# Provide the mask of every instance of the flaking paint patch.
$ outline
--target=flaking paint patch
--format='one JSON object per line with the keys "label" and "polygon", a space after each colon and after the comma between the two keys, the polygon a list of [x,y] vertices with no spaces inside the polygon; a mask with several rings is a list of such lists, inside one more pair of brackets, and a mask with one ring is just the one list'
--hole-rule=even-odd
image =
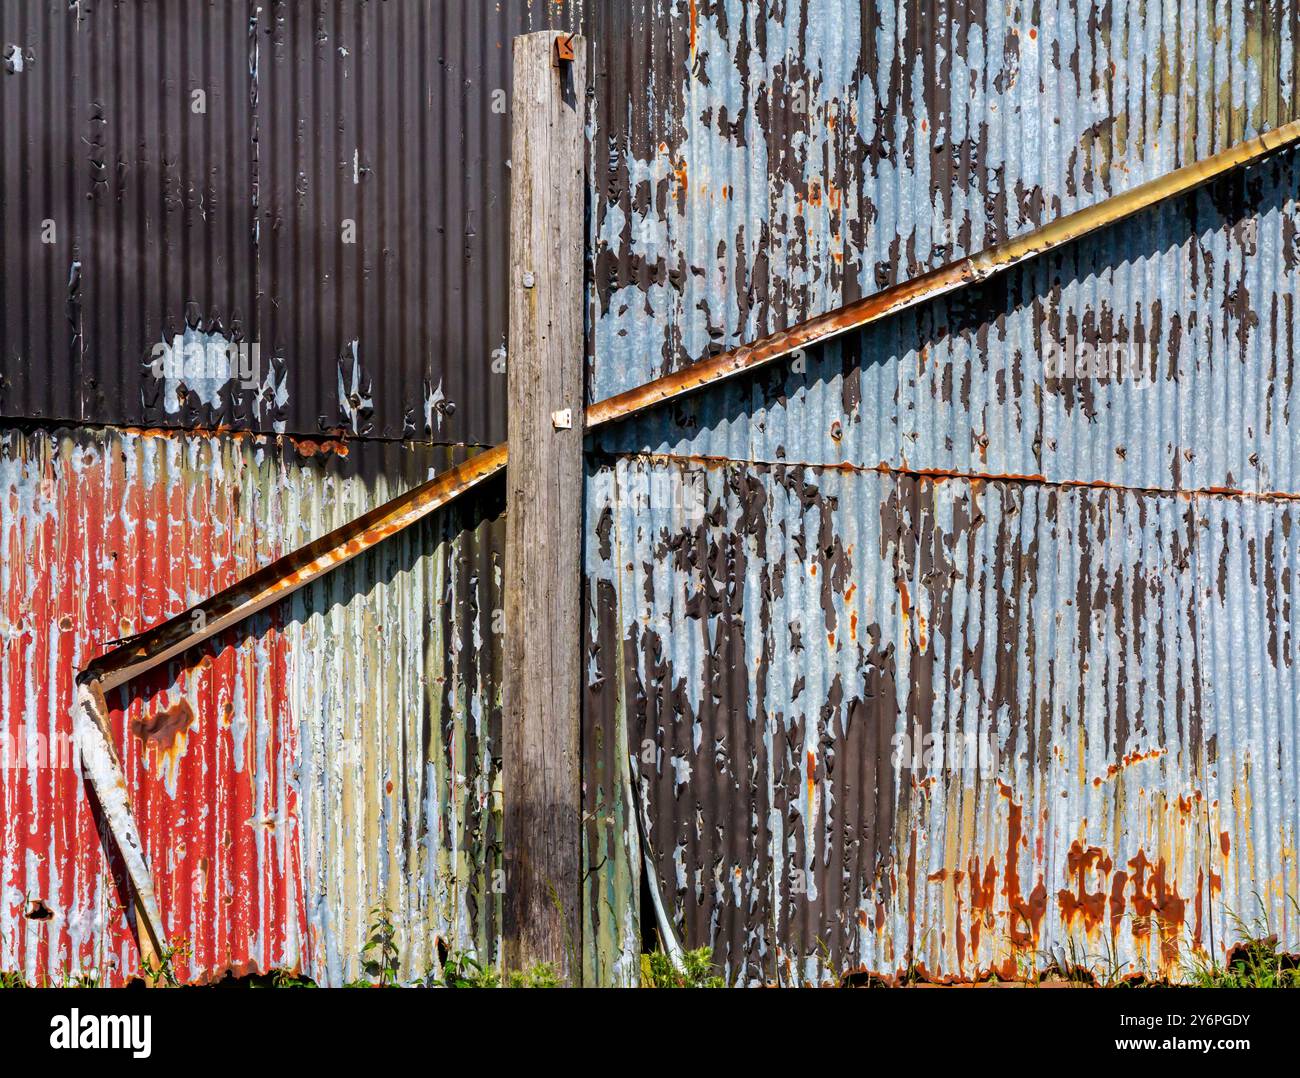
{"label": "flaking paint patch", "polygon": [[359,354],[359,342],[354,338],[340,358],[338,368],[338,395],[341,420],[353,434],[368,434],[371,429],[370,418],[373,412],[372,387],[371,378],[362,365]]}
{"label": "flaking paint patch", "polygon": [[[487,503],[411,529],[322,582],[109,698],[109,729],[120,755],[165,931],[190,946],[175,968],[182,981],[200,982],[283,967],[333,985],[359,977],[368,910],[384,896],[403,934],[404,979],[419,980],[438,968],[440,940],[494,962],[500,924],[495,878],[499,806],[499,666],[491,613],[499,607],[499,489]],[[75,672],[117,638],[142,630],[445,468],[453,453],[424,446],[349,446],[346,454],[269,436],[172,435],[108,430],[47,431],[0,430],[0,622],[8,638],[0,656],[0,733],[25,759],[39,759],[43,737],[72,734]],[[90,970],[106,984],[120,984],[139,974],[139,958],[119,895],[127,895],[126,867],[111,851],[73,767],[0,768],[0,966],[36,982],[63,969]],[[51,921],[35,922],[23,913],[33,895],[57,912]]]}
{"label": "flaking paint patch", "polygon": [[[825,980],[856,972],[953,980],[1022,976],[1065,955],[1107,953],[1125,974],[1180,978],[1190,955],[1223,957],[1240,936],[1232,917],[1266,918],[1291,950],[1299,927],[1284,895],[1295,883],[1288,850],[1300,819],[1290,760],[1289,713],[1268,689],[1242,713],[1240,682],[1223,648],[1229,624],[1249,625],[1252,686],[1288,685],[1295,665],[1293,504],[879,472],[718,462],[708,467],[705,518],[667,527],[644,508],[658,472],[700,469],[699,461],[631,457],[592,466],[588,568],[594,594],[589,730],[610,729],[624,709],[629,753],[648,794],[648,852],[673,925],[687,947],[709,944],[732,982]],[[1252,867],[1227,877],[1218,851],[1226,829],[1235,852],[1252,836]],[[656,631],[659,618],[682,603],[688,612],[670,633]],[[1246,881],[1274,865],[1282,879],[1263,893]],[[1223,591],[1205,586],[1223,571],[1231,582]],[[965,755],[966,740],[991,752]]]}

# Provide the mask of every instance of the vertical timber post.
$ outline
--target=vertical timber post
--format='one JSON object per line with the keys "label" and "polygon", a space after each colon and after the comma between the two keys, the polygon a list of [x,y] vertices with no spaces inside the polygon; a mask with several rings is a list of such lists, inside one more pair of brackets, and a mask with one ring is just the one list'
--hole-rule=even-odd
{"label": "vertical timber post", "polygon": [[580,724],[584,362],[584,160],[586,45],[579,36],[544,32],[515,38],[513,56],[508,373],[508,493],[504,591],[505,613],[503,757],[505,889],[505,963],[513,970],[551,962],[566,984],[580,983],[581,819]]}

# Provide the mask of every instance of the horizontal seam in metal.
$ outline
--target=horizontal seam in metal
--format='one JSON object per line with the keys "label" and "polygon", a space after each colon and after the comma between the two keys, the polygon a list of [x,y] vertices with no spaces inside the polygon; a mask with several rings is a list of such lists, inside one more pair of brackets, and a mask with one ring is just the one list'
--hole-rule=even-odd
{"label": "horizontal seam in metal", "polygon": [[1250,491],[1227,488],[1191,488],[1143,487],[1100,480],[1055,480],[1039,475],[908,468],[885,465],[859,465],[846,462],[835,463],[802,461],[784,459],[738,458],[718,456],[643,452],[623,453],[600,451],[588,455],[607,463],[623,460],[640,460],[698,465],[708,467],[744,466],[801,468],[831,472],[904,476],[937,481],[958,480],[973,482],[1001,482],[1063,489],[1080,488],[1169,497],[1238,499],[1249,501],[1300,501],[1300,492],[1274,491]]}

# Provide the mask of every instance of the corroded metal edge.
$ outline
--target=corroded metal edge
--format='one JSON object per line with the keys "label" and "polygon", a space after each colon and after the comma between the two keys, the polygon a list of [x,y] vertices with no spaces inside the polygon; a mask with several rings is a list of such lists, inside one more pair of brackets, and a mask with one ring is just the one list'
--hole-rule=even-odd
{"label": "corroded metal edge", "polygon": [[129,791],[108,727],[106,702],[100,683],[84,676],[78,679],[76,701],[73,711],[74,733],[86,776],[95,790],[105,821],[117,844],[134,888],[139,944],[142,956],[155,965],[164,951],[162,943],[165,938],[151,873],[144,851],[143,843],[131,809]]}

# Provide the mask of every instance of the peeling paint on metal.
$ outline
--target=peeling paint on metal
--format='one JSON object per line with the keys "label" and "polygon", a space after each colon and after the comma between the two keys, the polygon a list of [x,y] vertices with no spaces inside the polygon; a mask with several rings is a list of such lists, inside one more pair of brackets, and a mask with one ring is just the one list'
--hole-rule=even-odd
{"label": "peeling paint on metal", "polygon": [[[127,780],[143,856],[152,870],[162,937],[185,948],[176,969],[187,982],[284,968],[334,985],[358,977],[368,911],[382,899],[393,909],[407,980],[436,970],[444,946],[495,961],[499,899],[491,884],[498,844],[499,663],[493,617],[499,606],[500,491],[409,529],[203,648],[109,695],[108,725]],[[265,437],[9,429],[0,433],[0,619],[5,641],[0,664],[0,966],[38,982],[76,969],[115,985],[140,974],[139,957],[128,921],[127,866],[119,861],[86,794],[71,752],[75,671],[111,642],[154,623],[447,467],[451,452],[428,447],[334,446]],[[50,910],[48,920],[24,916],[34,899]]]}
{"label": "peeling paint on metal", "polygon": [[[585,16],[583,0],[501,0],[490,3],[246,0],[201,4],[70,4],[63,0],[26,0],[0,7],[5,92],[0,105],[0,228],[5,236],[0,274],[0,415],[8,418],[150,427],[254,430],[320,437],[346,432],[379,439],[435,438],[449,443],[492,444],[505,437],[505,377],[491,368],[491,354],[505,336],[510,118],[508,95],[512,36],[531,29],[578,28]],[[267,384],[230,383],[222,393],[158,379],[150,372],[150,348],[189,330],[259,343]],[[460,405],[435,431],[424,426],[424,382],[443,383],[445,398]],[[350,375],[353,341],[369,376],[372,399],[359,409]],[[75,257],[83,264],[79,290],[68,288],[68,266]],[[53,221],[55,239],[42,238],[44,221]]]}
{"label": "peeling paint on metal", "polygon": [[591,400],[603,399],[710,354],[753,340],[1068,214],[1300,116],[1294,52],[1300,37],[1300,16],[1291,2],[1271,7],[1181,0],[1174,4],[1065,0],[1012,9],[984,2],[948,8],[861,4],[860,0],[797,0],[777,5],[725,0],[683,0],[629,0],[593,10],[590,37],[611,52],[598,89],[592,136],[593,343]]}
{"label": "peeling paint on metal", "polygon": [[[933,479],[879,471],[635,457],[592,468],[589,518],[590,632],[588,749],[598,777],[624,754],[649,792],[648,843],[672,922],[686,946],[709,945],[733,982],[818,982],[854,974],[958,980],[1022,977],[1069,956],[1109,975],[1180,978],[1197,955],[1223,958],[1246,926],[1266,925],[1290,951],[1300,948],[1300,871],[1293,853],[1300,814],[1289,700],[1296,695],[1294,502],[1162,494],[1002,480]],[[594,908],[637,906],[636,872],[624,793],[600,782],[587,786],[604,865],[591,883]],[[618,927],[597,917],[591,962],[616,981],[632,961]],[[701,515],[661,498],[671,477],[701,476],[709,491]],[[625,722],[625,740],[592,739]]]}

